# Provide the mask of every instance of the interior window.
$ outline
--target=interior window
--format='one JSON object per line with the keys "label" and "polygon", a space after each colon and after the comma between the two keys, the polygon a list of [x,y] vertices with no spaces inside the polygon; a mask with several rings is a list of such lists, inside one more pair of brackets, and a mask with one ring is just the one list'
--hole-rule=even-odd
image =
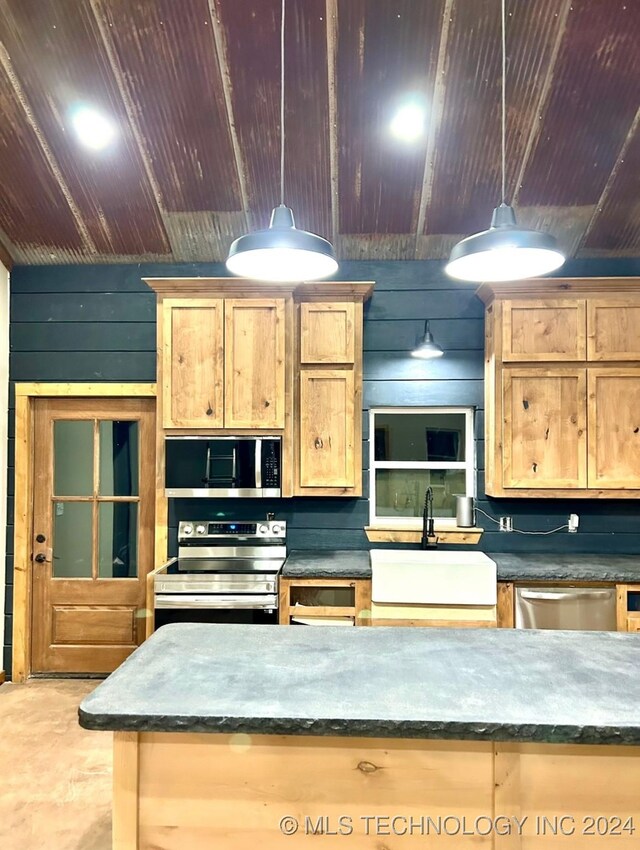
{"label": "interior window", "polygon": [[475,495],[475,452],[473,408],[385,408],[370,410],[370,521],[372,525],[404,524],[415,521],[416,526],[420,525],[426,489],[431,486],[433,493],[434,516],[441,523],[455,525],[456,495]]}

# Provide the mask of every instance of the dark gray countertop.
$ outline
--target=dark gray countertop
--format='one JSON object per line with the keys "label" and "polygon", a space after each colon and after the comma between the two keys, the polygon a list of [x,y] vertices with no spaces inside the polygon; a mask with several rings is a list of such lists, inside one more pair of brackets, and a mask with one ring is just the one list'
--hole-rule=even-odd
{"label": "dark gray countertop", "polygon": [[291,734],[520,741],[640,744],[640,635],[590,632],[394,628],[282,627],[265,625],[175,624],[161,628],[79,706],[80,722],[85,728],[102,730],[239,732],[251,734]]}
{"label": "dark gray countertop", "polygon": [[371,568],[368,550],[334,550],[330,551],[314,550],[294,550],[288,556],[282,571],[282,576],[286,577],[341,578],[371,578]]}
{"label": "dark gray countertop", "polygon": [[487,555],[496,562],[498,581],[577,581],[640,582],[640,555],[631,555],[609,556],[590,554],[560,554],[556,555],[540,554],[520,555],[488,552]]}
{"label": "dark gray countertop", "polygon": [[[592,554],[561,554],[555,555],[541,554],[520,555],[488,552],[488,556],[496,562],[498,581],[577,581],[640,582],[640,555],[629,555],[611,556]],[[283,577],[371,578],[371,569],[368,550],[299,550],[290,553],[282,572]]]}

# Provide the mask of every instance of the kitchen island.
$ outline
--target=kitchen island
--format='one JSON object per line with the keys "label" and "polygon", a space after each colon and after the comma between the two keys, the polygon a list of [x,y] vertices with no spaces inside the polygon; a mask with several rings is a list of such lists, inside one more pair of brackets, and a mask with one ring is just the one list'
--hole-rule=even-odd
{"label": "kitchen island", "polygon": [[361,629],[180,624],[161,628],[79,706],[81,726],[114,732],[114,847],[118,850],[203,850],[207,848],[301,848],[336,845],[329,835],[349,837],[344,846],[381,850],[407,846],[547,848],[560,839],[566,847],[636,847],[640,825],[640,636],[610,633],[385,628]]}

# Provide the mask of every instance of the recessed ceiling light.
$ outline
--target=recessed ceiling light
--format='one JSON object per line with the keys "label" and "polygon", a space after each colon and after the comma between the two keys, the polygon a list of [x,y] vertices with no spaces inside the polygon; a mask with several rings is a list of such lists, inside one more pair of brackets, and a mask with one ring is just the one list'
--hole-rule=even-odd
{"label": "recessed ceiling light", "polygon": [[392,133],[395,137],[404,141],[414,141],[424,133],[425,113],[425,109],[420,105],[416,103],[406,103],[398,109],[391,122],[390,128]]}
{"label": "recessed ceiling light", "polygon": [[72,125],[80,142],[85,146],[93,150],[102,150],[114,141],[117,134],[116,125],[103,113],[91,107],[78,107],[73,112],[71,116]]}

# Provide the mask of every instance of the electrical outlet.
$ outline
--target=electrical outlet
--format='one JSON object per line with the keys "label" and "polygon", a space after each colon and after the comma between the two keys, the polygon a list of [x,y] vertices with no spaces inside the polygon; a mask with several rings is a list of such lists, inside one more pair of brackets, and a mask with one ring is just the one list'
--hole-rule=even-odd
{"label": "electrical outlet", "polygon": [[577,532],[579,524],[579,515],[573,513],[569,515],[567,524],[569,533],[573,533]]}
{"label": "electrical outlet", "polygon": [[513,532],[513,526],[512,517],[508,516],[501,516],[499,519],[499,530],[505,532]]}

